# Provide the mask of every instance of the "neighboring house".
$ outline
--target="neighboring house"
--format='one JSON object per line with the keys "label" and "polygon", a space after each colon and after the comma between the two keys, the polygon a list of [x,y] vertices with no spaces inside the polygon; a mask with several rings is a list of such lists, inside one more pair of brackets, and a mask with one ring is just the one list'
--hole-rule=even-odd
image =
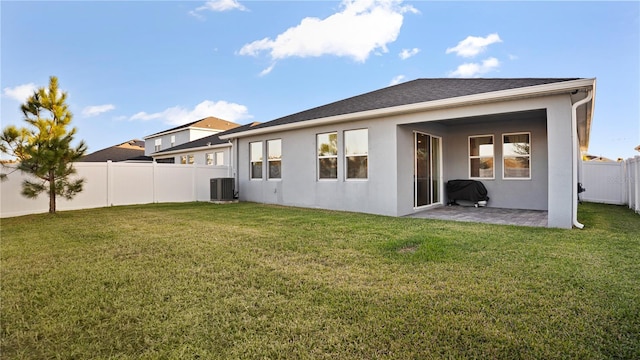
{"label": "neighboring house", "polygon": [[583,161],[587,161],[604,162],[615,162],[618,160],[614,160],[601,156],[592,155],[588,154],[584,154],[586,155],[583,155]]}
{"label": "neighboring house", "polygon": [[145,155],[149,156],[162,150],[166,149],[208,136],[237,127],[239,124],[213,117],[208,117],[193,122],[156,133],[145,137]]}
{"label": "neighboring house", "polygon": [[142,140],[134,139],[111,147],[96,151],[83,157],[78,161],[83,162],[104,162],[108,161],[119,162],[127,161],[131,162],[134,161],[151,162],[152,158],[145,155],[145,142]]}
{"label": "neighboring house", "polygon": [[229,134],[240,131],[244,131],[259,123],[255,122],[246,125],[238,126],[228,130],[201,138],[157,152],[152,154],[154,162],[161,163],[192,164],[219,166],[231,166],[231,149],[232,145],[229,140],[221,140],[218,135]]}
{"label": "neighboring house", "polygon": [[516,79],[419,79],[353,97],[260,124],[243,131],[219,135],[220,139],[234,143],[233,167],[237,168],[236,189],[241,200],[306,207],[352,211],[397,216],[402,216],[447,204],[445,183],[454,179],[473,179],[482,181],[489,193],[491,207],[542,210],[548,211],[548,226],[561,228],[582,227],[577,220],[578,163],[588,147],[596,79],[521,78]]}

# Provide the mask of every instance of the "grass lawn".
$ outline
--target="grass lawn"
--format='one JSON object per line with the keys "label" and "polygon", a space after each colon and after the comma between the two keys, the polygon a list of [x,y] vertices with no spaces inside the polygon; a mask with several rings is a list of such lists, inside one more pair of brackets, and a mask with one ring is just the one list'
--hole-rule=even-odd
{"label": "grass lawn", "polygon": [[1,220],[0,358],[106,358],[129,359],[181,358],[273,359],[280,358],[382,359],[441,358],[580,358],[640,358],[640,216],[623,207],[583,203],[578,219],[587,226],[581,231],[477,224],[359,214],[242,203],[226,205],[189,203],[117,207],[10,218]]}

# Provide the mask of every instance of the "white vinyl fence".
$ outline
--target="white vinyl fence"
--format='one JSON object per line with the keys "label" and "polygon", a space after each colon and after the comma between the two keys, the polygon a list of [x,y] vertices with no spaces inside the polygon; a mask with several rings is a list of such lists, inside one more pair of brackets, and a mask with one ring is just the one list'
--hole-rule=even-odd
{"label": "white vinyl fence", "polygon": [[623,205],[627,205],[636,212],[640,214],[640,155],[620,162],[583,162],[582,167],[582,177],[581,181],[586,191],[581,195],[582,201]]}
{"label": "white vinyl fence", "polygon": [[[210,201],[210,178],[234,177],[229,166],[217,166],[173,164],[108,162],[104,163],[87,163],[74,163],[77,172],[76,176],[85,179],[83,191],[70,200],[57,197],[57,210],[72,210],[122,205],[171,202]],[[17,171],[10,174],[7,180],[0,182],[0,218],[48,212],[49,200],[47,194],[41,194],[37,199],[30,199],[21,195],[22,183],[27,176]]]}

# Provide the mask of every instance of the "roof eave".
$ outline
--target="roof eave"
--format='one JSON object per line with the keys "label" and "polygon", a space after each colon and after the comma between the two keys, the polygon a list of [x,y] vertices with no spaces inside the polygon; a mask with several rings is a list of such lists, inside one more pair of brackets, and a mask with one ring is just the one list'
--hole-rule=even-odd
{"label": "roof eave", "polygon": [[358,112],[314,119],[244,131],[220,136],[224,140],[249,136],[258,135],[280,131],[285,131],[327,124],[389,116],[437,109],[490,102],[512,100],[523,98],[545,96],[560,94],[583,88],[595,88],[595,78],[588,78],[518,88],[457,97],[424,102]]}
{"label": "roof eave", "polygon": [[586,125],[585,133],[586,135],[584,140],[580,139],[581,144],[580,145],[582,151],[585,152],[588,150],[590,135],[590,130],[594,112],[595,108],[596,88],[596,80],[595,77],[592,81],[592,88],[591,86],[592,94],[592,98],[590,101],[590,107],[587,113]]}
{"label": "roof eave", "polygon": [[146,140],[166,135],[183,131],[188,130],[194,130],[209,131],[214,133],[212,134],[218,133],[223,131],[223,130],[207,128],[197,127],[184,127],[186,128],[182,128],[169,131],[166,131],[150,135],[142,138]]}

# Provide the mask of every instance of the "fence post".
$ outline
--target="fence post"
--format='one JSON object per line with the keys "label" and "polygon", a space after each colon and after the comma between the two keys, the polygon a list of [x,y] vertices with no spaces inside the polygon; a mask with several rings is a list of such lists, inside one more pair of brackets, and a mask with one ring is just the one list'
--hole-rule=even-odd
{"label": "fence post", "polygon": [[192,197],[193,201],[198,201],[197,196],[197,174],[198,166],[194,161],[194,164],[192,164],[193,168],[192,173]]}
{"label": "fence post", "polygon": [[106,202],[106,206],[113,206],[113,163],[111,160],[107,160],[107,177]]}
{"label": "fence post", "polygon": [[156,182],[157,176],[156,171],[157,173],[157,163],[154,158],[154,160],[152,160],[152,203],[156,203],[157,201],[157,195],[156,197],[157,187]]}
{"label": "fence post", "polygon": [[634,167],[633,158],[629,158],[625,160],[626,169],[625,174],[627,181],[627,204],[630,209],[634,209],[635,205],[635,195],[634,178],[633,173],[634,175]]}
{"label": "fence post", "polygon": [[635,195],[635,203],[634,201],[635,206],[634,208],[635,212],[640,213],[640,156],[637,156],[633,158],[635,173],[632,179],[629,179],[630,182],[633,182],[633,186],[635,189],[634,193]]}

